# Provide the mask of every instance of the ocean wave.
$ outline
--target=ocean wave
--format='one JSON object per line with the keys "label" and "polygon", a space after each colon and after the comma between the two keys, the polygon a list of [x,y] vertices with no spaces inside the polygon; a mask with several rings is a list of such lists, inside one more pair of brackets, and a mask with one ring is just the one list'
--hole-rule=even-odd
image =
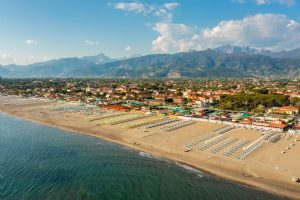
{"label": "ocean wave", "polygon": [[163,161],[163,159],[159,157],[153,155],[149,153],[143,152],[139,152],[139,156],[146,157],[151,159],[160,160],[158,161]]}
{"label": "ocean wave", "polygon": [[205,174],[201,171],[189,166],[182,164],[181,164],[177,162],[175,162],[176,165],[182,168],[183,168],[188,171],[196,174],[200,177],[203,177],[204,175]]}
{"label": "ocean wave", "polygon": [[202,178],[204,175],[205,174],[201,171],[189,166],[182,164],[181,164],[177,162],[171,162],[162,158],[155,156],[149,153],[143,152],[139,152],[139,156],[145,157],[151,159],[153,159],[166,162],[171,163],[176,163],[174,164],[182,168],[183,168],[188,171],[196,174],[200,177]]}

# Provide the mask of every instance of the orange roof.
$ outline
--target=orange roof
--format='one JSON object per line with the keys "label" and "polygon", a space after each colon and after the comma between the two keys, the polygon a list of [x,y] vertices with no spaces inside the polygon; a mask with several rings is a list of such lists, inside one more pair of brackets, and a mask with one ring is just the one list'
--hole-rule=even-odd
{"label": "orange roof", "polygon": [[248,117],[248,118],[243,119],[241,122],[242,123],[250,123],[254,120],[253,119]]}
{"label": "orange roof", "polygon": [[117,105],[106,105],[102,107],[106,109],[119,110],[128,110],[129,108],[129,107]]}
{"label": "orange roof", "polygon": [[281,119],[277,119],[279,120],[275,120],[274,119],[273,124],[285,124],[285,121]]}
{"label": "orange roof", "polygon": [[289,125],[285,124],[278,124],[272,123],[274,124],[270,124],[269,127],[276,128],[284,128]]}
{"label": "orange roof", "polygon": [[155,99],[165,99],[165,95],[157,95],[156,94]]}
{"label": "orange roof", "polygon": [[297,107],[293,106],[282,106],[284,107],[280,107],[279,109],[286,110],[291,110],[298,111],[299,109]]}

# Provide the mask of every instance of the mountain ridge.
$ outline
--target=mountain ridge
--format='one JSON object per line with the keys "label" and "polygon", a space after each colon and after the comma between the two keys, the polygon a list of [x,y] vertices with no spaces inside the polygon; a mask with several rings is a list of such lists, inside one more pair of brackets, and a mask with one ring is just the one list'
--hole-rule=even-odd
{"label": "mountain ridge", "polygon": [[[300,59],[270,57],[269,55],[260,55],[266,53],[266,50],[259,50],[249,47],[227,46],[199,51],[182,52],[173,54],[153,54],[125,59],[111,59],[103,54],[99,54],[95,56],[88,56],[81,58],[64,58],[23,66],[12,65],[11,67],[2,66],[0,72],[0,76],[10,78],[50,77],[98,77],[143,78],[161,78],[168,77],[176,71],[176,77],[198,78],[201,77],[255,77],[278,76],[289,76],[296,77],[300,76]],[[292,50],[293,55],[297,55],[298,49]],[[284,54],[281,51],[280,55]]]}
{"label": "mountain ridge", "polygon": [[250,55],[261,55],[268,56],[274,58],[281,58],[296,59],[300,59],[300,47],[292,50],[286,51],[287,50],[277,52],[263,49],[249,47],[247,46],[243,46],[243,47],[231,45],[224,45],[213,49],[220,53],[232,54],[233,53],[244,53]]}

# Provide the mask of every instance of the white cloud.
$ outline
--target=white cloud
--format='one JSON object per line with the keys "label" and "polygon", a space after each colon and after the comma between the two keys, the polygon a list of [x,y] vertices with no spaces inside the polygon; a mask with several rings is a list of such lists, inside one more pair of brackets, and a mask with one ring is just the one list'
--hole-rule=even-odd
{"label": "white cloud", "polygon": [[275,4],[279,4],[288,6],[292,6],[296,4],[296,0],[234,0],[235,2],[240,3],[245,3],[251,1],[257,4],[258,5],[262,5]]}
{"label": "white cloud", "polygon": [[186,25],[182,24],[178,24],[161,22],[156,24],[153,30],[159,33],[159,35],[152,43],[152,50],[155,51],[165,52],[174,51],[186,51],[190,49],[194,49],[195,48],[195,44],[193,44],[192,39],[196,31],[196,28],[190,27]]}
{"label": "white cloud", "polygon": [[88,45],[99,45],[99,42],[97,41],[85,40],[84,43]]}
{"label": "white cloud", "polygon": [[259,5],[270,4],[271,3],[270,0],[256,0],[256,4]]}
{"label": "white cloud", "polygon": [[127,48],[126,46],[124,50],[127,52],[130,52],[132,50],[131,46],[127,46]]}
{"label": "white cloud", "polygon": [[169,12],[165,9],[159,8],[161,9],[157,9],[154,13],[154,15],[163,19],[163,21],[171,21],[173,17],[173,14]]}
{"label": "white cloud", "polygon": [[163,5],[166,9],[171,10],[172,10],[178,7],[180,4],[176,2],[172,2],[174,3],[166,3]]}
{"label": "white cloud", "polygon": [[248,46],[273,50],[292,49],[297,48],[300,42],[300,24],[293,20],[288,19],[285,15],[267,14],[257,14],[257,15],[246,17],[240,20],[234,20],[222,21],[216,26],[212,28],[201,29],[183,24],[179,24],[167,22],[161,22],[156,24],[153,30],[157,32],[159,35],[152,43],[152,50],[160,52],[172,52],[194,50],[200,50],[208,48],[213,48],[222,45],[231,44],[233,45]]}
{"label": "white cloud", "polygon": [[16,61],[13,63],[21,65],[26,65],[40,62],[44,62],[52,59],[51,57],[47,56],[27,56],[25,57],[20,57],[13,59]]}
{"label": "white cloud", "polygon": [[53,58],[46,56],[31,56],[15,57],[9,54],[1,53],[0,54],[0,64],[3,65],[13,64],[24,65],[32,64],[34,63],[47,61]]}
{"label": "white cloud", "polygon": [[12,56],[8,54],[2,53],[0,53],[0,64],[5,65],[14,63],[14,60]]}
{"label": "white cloud", "polygon": [[113,7],[116,9],[126,11],[131,11],[139,13],[143,12],[144,14],[147,10],[147,9],[144,5],[144,4],[136,2],[131,3],[127,3],[119,2],[121,3],[117,3],[113,4]]}
{"label": "white cloud", "polygon": [[166,3],[162,5],[152,5],[144,4],[139,2],[127,3],[121,2],[119,3],[111,4],[115,9],[124,11],[129,12],[133,12],[137,14],[149,15],[150,14],[160,18],[160,20],[165,21],[172,21],[173,16],[174,15],[170,12],[179,6],[180,4],[175,2],[171,3]]}
{"label": "white cloud", "polygon": [[25,44],[30,45],[34,45],[38,44],[38,41],[36,40],[28,39],[24,41]]}
{"label": "white cloud", "polygon": [[295,0],[256,0],[256,4],[258,5],[262,5],[275,3],[283,5],[291,6],[295,4],[296,4]]}

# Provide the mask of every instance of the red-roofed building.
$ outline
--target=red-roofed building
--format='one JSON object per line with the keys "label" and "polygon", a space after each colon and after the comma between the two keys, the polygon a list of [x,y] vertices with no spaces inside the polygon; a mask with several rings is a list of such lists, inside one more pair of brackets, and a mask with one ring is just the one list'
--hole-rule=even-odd
{"label": "red-roofed building", "polygon": [[164,95],[156,95],[154,98],[157,100],[165,100],[166,98],[166,96]]}
{"label": "red-roofed building", "polygon": [[273,121],[269,126],[269,127],[276,128],[284,129],[285,128],[289,125],[287,124],[282,120],[275,120],[277,121]]}
{"label": "red-roofed building", "polygon": [[295,129],[300,131],[300,123],[298,123],[295,125]]}
{"label": "red-roofed building", "polygon": [[253,120],[252,118],[248,117],[239,122],[242,124],[252,124]]}
{"label": "red-roofed building", "polygon": [[103,107],[103,108],[112,110],[121,111],[129,111],[130,109],[130,108],[126,106],[116,105],[106,105],[101,107]]}
{"label": "red-roofed building", "polygon": [[284,114],[292,115],[296,115],[299,114],[299,109],[297,107],[291,106],[284,106],[282,107],[281,107],[275,110],[275,113]]}

